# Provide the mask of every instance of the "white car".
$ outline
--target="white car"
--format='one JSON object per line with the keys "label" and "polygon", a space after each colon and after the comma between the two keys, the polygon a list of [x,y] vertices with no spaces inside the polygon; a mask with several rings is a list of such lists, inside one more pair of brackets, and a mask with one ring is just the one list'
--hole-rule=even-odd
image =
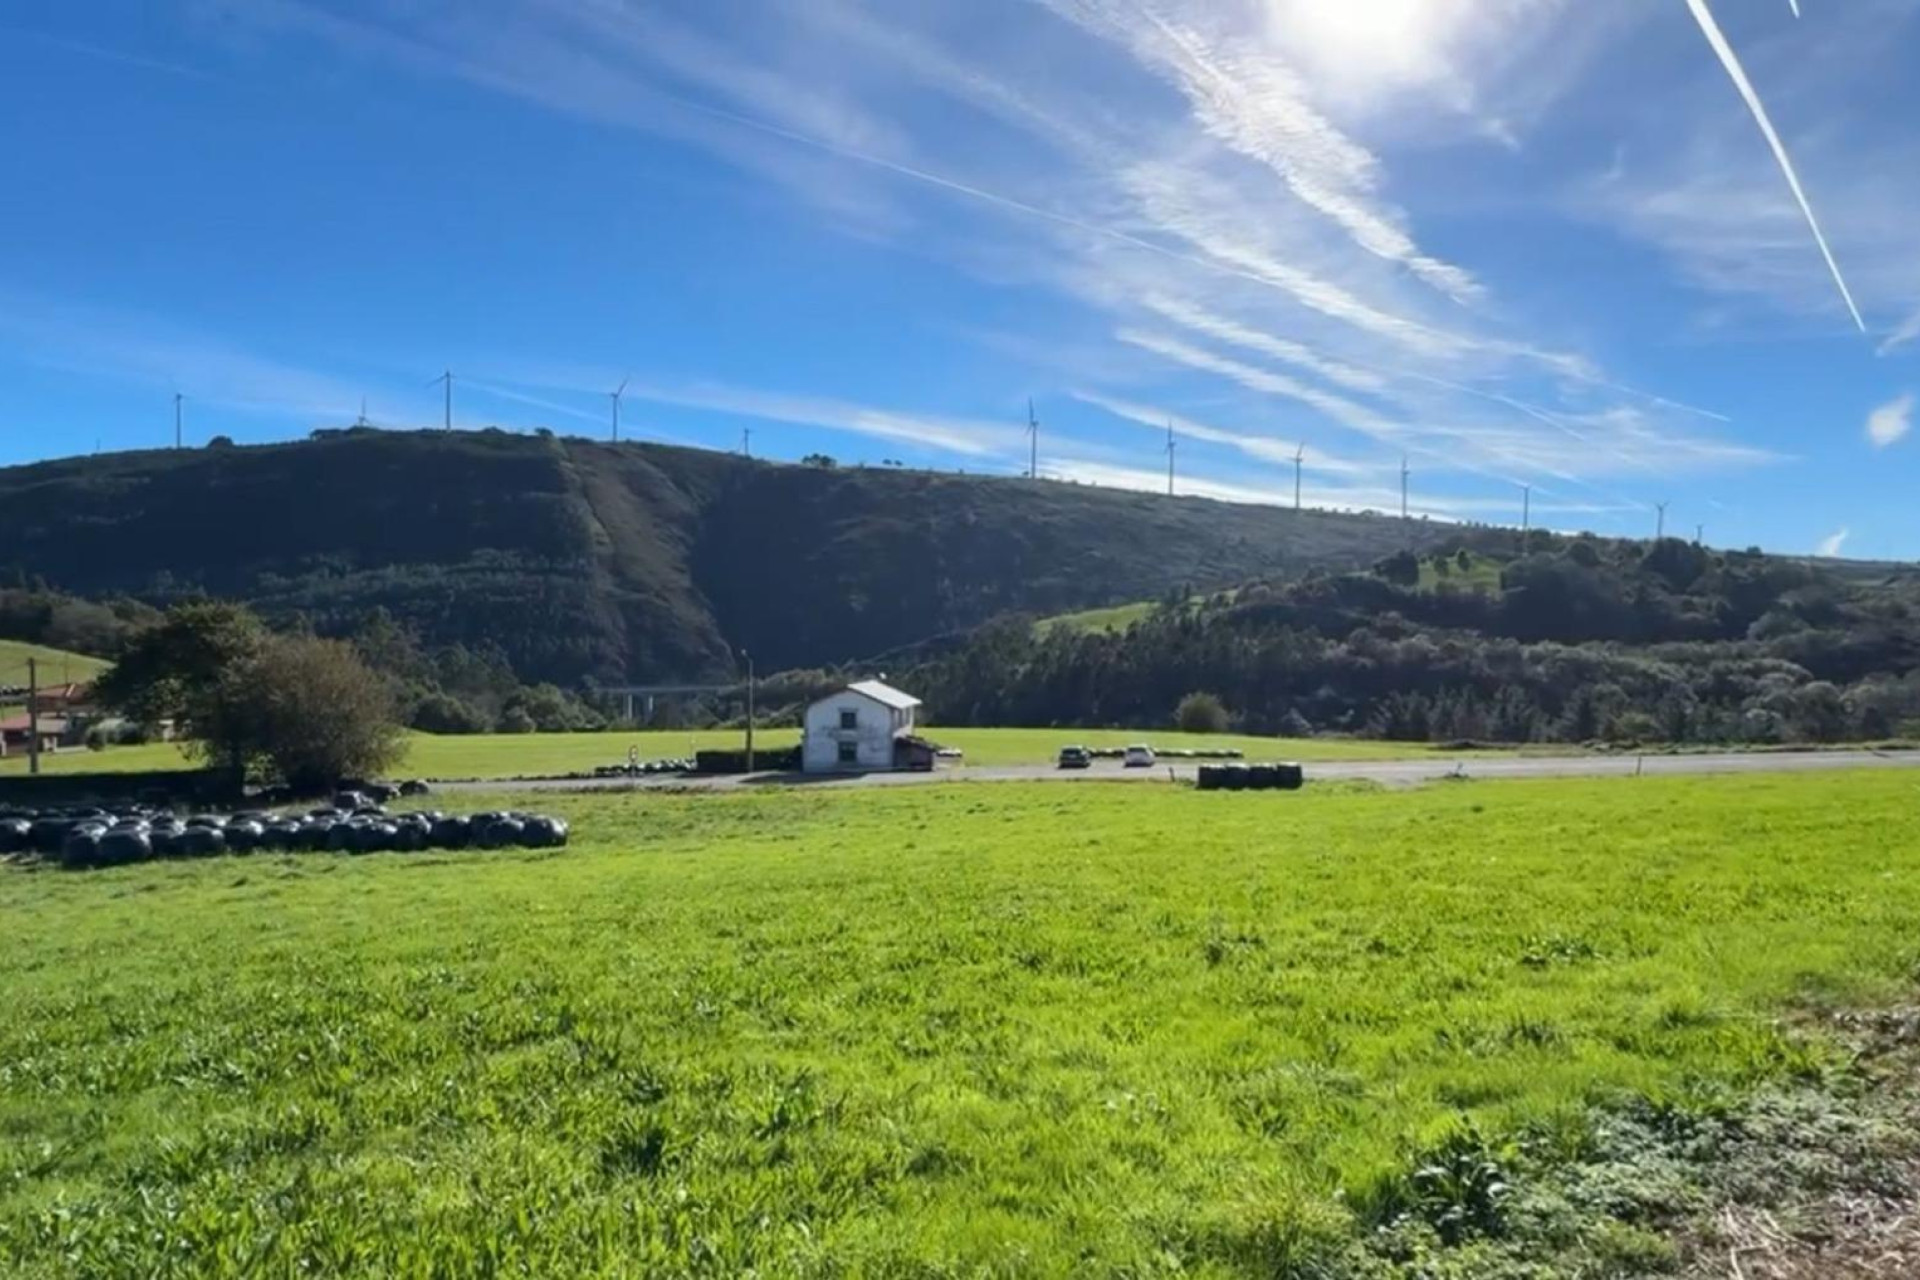
{"label": "white car", "polygon": [[1126,747],[1123,759],[1124,768],[1152,767],[1155,763],[1155,755],[1150,746],[1143,744],[1134,744]]}

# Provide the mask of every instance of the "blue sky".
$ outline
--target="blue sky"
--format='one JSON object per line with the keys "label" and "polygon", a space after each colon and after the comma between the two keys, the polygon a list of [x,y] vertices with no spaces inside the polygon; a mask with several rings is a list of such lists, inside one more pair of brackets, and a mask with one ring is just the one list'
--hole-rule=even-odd
{"label": "blue sky", "polygon": [[606,435],[612,389],[626,379],[626,435],[755,451],[1011,473],[1026,467],[1026,402],[1039,406],[1043,474],[1098,484],[1164,487],[1166,423],[1174,423],[1182,492],[1290,503],[1299,446],[1309,504],[1396,509],[1403,454],[1415,508],[1439,517],[1516,523],[1525,485],[1537,524],[1644,535],[1666,501],[1668,530],[1785,551],[1913,558],[1911,392],[1920,387],[1919,0],[1560,0],[388,0],[98,0],[10,9],[0,21],[0,145],[11,179],[0,207],[0,462],[169,443],[174,392],[185,394],[188,439],[277,440],[366,416],[391,427],[439,423],[438,372],[454,370],[456,422]]}

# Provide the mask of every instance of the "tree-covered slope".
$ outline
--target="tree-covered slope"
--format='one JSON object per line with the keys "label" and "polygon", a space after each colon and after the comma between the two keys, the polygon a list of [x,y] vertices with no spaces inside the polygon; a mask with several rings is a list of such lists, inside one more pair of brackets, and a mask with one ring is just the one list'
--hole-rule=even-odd
{"label": "tree-covered slope", "polygon": [[1165,498],[1067,484],[903,471],[784,466],[703,451],[484,431],[395,433],[353,430],[288,444],[78,458],[0,470],[0,585],[34,583],[89,597],[130,596],[158,603],[201,592],[250,602],[271,618],[307,617],[322,631],[349,629],[377,607],[417,629],[426,642],[498,647],[524,678],[570,682],[690,678],[731,669],[730,649],[750,648],[764,669],[849,661],[967,628],[1006,612],[1052,613],[1162,595],[1180,588],[1361,566],[1410,543],[1423,547],[1457,532],[1416,522]]}

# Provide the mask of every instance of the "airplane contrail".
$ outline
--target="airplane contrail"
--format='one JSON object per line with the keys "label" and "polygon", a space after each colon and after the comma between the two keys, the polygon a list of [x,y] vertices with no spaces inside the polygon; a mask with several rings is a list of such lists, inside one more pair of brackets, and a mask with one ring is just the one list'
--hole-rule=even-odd
{"label": "airplane contrail", "polygon": [[1801,15],[1798,0],[1789,0],[1789,4],[1793,15],[1797,20]]}
{"label": "airplane contrail", "polygon": [[1782,172],[1798,203],[1852,318],[1863,334],[1867,329],[1819,225],[1788,154],[1761,101],[1738,59],[1719,28],[1705,0],[1687,0],[1687,4],[1702,32],[1748,107],[1757,125],[1770,146]]}

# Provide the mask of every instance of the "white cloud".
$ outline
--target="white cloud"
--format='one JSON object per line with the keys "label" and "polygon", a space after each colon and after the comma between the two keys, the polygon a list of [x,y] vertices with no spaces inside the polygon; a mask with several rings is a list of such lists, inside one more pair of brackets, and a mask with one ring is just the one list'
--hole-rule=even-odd
{"label": "white cloud", "polygon": [[1362,391],[1379,391],[1386,385],[1379,375],[1324,356],[1304,344],[1262,332],[1196,306],[1159,294],[1149,294],[1141,300],[1142,305],[1159,316],[1206,336],[1291,364],[1349,388]]}
{"label": "white cloud", "polygon": [[1871,410],[1866,421],[1866,436],[1876,448],[1884,448],[1893,444],[1907,435],[1911,427],[1914,396],[1909,392]]}
{"label": "white cloud", "polygon": [[1467,271],[1423,253],[1400,224],[1398,212],[1381,206],[1370,195],[1378,180],[1378,160],[1311,105],[1305,84],[1261,33],[1221,31],[1213,19],[1225,10],[1222,6],[1192,5],[1170,19],[1149,6],[1080,0],[1057,7],[1098,34],[1123,38],[1143,64],[1171,80],[1189,99],[1195,118],[1206,133],[1237,152],[1270,168],[1297,199],[1336,225],[1365,251],[1399,266],[1460,301],[1480,296],[1480,288]]}
{"label": "white cloud", "polygon": [[1171,424],[1178,437],[1225,445],[1259,461],[1291,467],[1297,452],[1301,454],[1303,470],[1351,476],[1364,475],[1379,477],[1391,470],[1393,464],[1384,458],[1370,462],[1340,457],[1317,446],[1308,449],[1304,440],[1285,440],[1274,436],[1222,428],[1164,408],[1078,389],[1071,393],[1075,398],[1125,421],[1162,432]]}
{"label": "white cloud", "polygon": [[1815,555],[1827,558],[1839,557],[1851,531],[1847,528],[1843,527],[1820,541],[1815,550]]}
{"label": "white cloud", "polygon": [[1920,308],[1912,312],[1897,326],[1887,336],[1876,348],[1876,355],[1884,356],[1920,337]]}

